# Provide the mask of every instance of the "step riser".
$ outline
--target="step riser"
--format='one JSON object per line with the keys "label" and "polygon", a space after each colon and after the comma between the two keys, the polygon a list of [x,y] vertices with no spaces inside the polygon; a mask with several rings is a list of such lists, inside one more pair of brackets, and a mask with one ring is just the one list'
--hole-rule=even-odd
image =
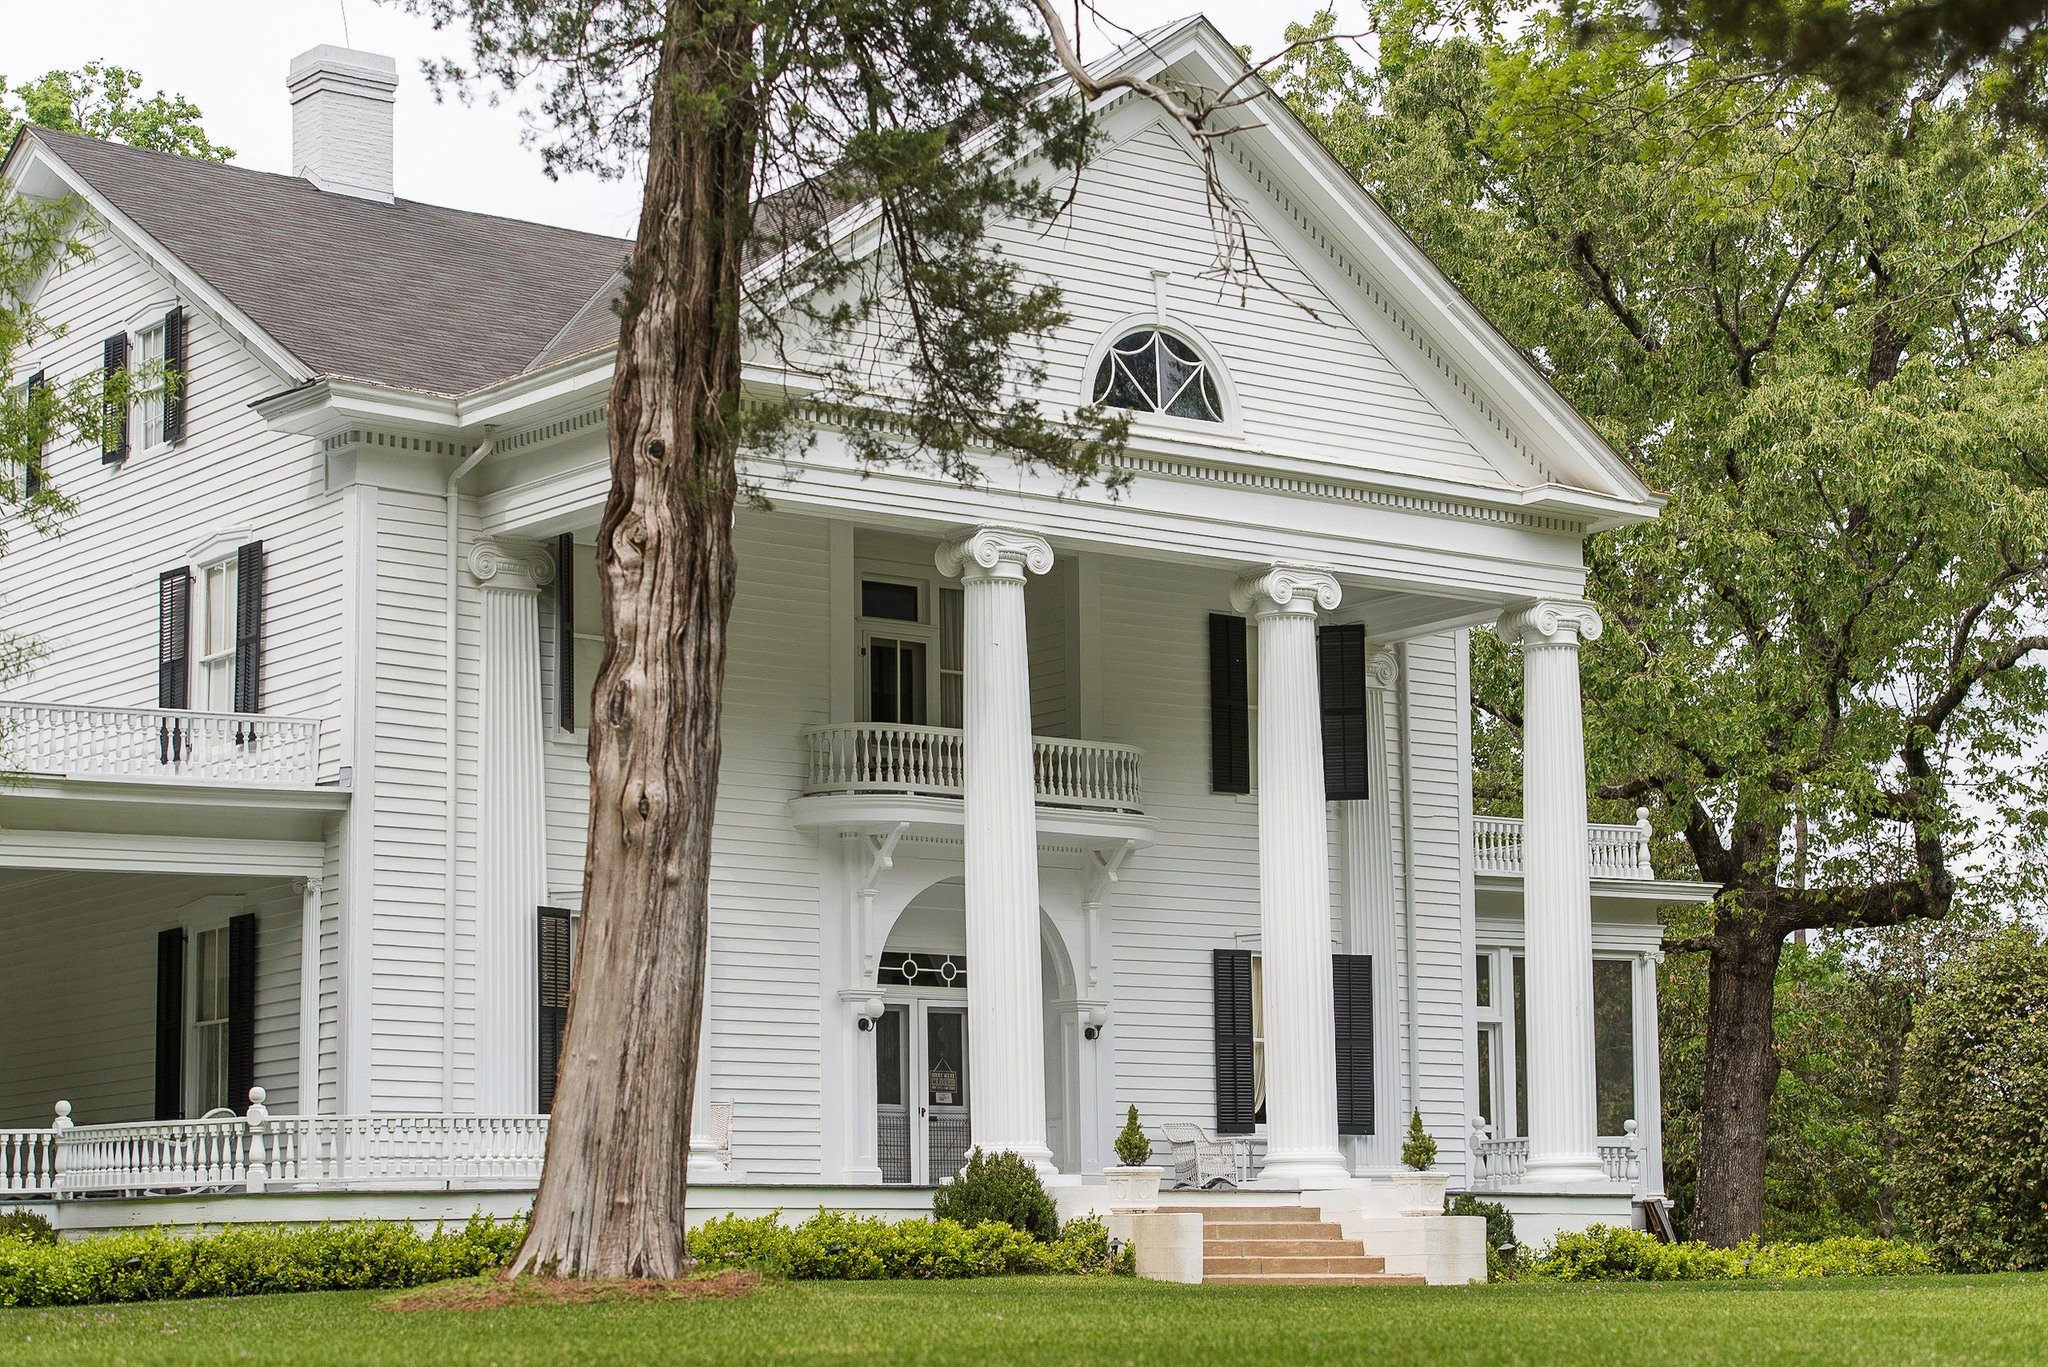
{"label": "step riser", "polygon": [[1366,1275],[1384,1273],[1384,1259],[1359,1255],[1339,1255],[1322,1257],[1217,1257],[1204,1259],[1204,1276],[1260,1273],[1278,1275],[1324,1274],[1347,1274]]}
{"label": "step riser", "polygon": [[1340,1225],[1328,1223],[1266,1223],[1234,1222],[1229,1224],[1204,1229],[1204,1239],[1258,1240],[1343,1240],[1344,1236]]}
{"label": "step riser", "polygon": [[1362,1251],[1358,1242],[1338,1239],[1268,1240],[1209,1239],[1204,1242],[1204,1256],[1212,1258],[1222,1256],[1275,1257],[1299,1256],[1320,1257],[1357,1255]]}
{"label": "step riser", "polygon": [[1204,1283],[1215,1285],[1330,1286],[1420,1286],[1425,1284],[1425,1279],[1415,1276],[1383,1274],[1223,1274],[1212,1276],[1205,1273]]}

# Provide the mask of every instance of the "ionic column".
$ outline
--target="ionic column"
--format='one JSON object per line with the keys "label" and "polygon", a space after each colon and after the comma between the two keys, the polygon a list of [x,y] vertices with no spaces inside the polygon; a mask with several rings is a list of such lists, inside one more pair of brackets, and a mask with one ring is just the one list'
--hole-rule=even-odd
{"label": "ionic column", "polygon": [[466,563],[481,600],[481,630],[475,880],[476,1006],[475,1107],[481,1114],[525,1114],[537,1108],[536,908],[545,900],[542,722],[537,593],[553,576],[553,566],[539,547],[485,542],[473,548]]}
{"label": "ionic column", "polygon": [[1527,603],[1502,615],[1501,636],[1522,641],[1524,661],[1524,895],[1529,1155],[1526,1184],[1540,1188],[1604,1182],[1605,1176],[1597,1155],[1593,988],[1586,782],[1578,650],[1580,639],[1597,639],[1602,625],[1596,610],[1585,601]]}
{"label": "ionic column", "polygon": [[935,560],[942,573],[960,577],[964,591],[964,754],[965,935],[968,962],[969,1096],[973,1144],[986,1151],[1015,1151],[1049,1174],[1054,1171],[1047,1142],[1035,801],[1024,591],[1026,572],[1044,574],[1054,563],[1049,544],[1037,534],[983,527],[940,546]]}
{"label": "ionic column", "polygon": [[1331,573],[1304,566],[1274,565],[1242,576],[1231,594],[1236,610],[1251,614],[1258,627],[1258,833],[1268,1149],[1259,1185],[1304,1189],[1342,1185],[1351,1179],[1338,1145],[1331,944],[1332,916],[1316,631],[1316,609],[1335,609],[1342,594]]}
{"label": "ionic column", "polygon": [[301,899],[297,1114],[308,1117],[319,1112],[320,1004],[322,985],[321,956],[321,888],[318,878],[301,878],[296,882]]}

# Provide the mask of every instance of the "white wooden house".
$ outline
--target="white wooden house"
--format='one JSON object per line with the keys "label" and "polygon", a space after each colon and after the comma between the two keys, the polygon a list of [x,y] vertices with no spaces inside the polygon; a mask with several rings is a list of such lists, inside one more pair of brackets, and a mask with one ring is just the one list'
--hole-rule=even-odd
{"label": "white wooden house", "polygon": [[[993,459],[974,489],[908,466],[860,470],[835,432],[762,475],[774,510],[742,512],[713,881],[710,1000],[692,1165],[714,1205],[914,1209],[973,1142],[1022,1150],[1067,1184],[1097,1182],[1124,1108],[1232,1140],[1238,1180],[1310,1191],[1391,1173],[1410,1108],[1419,1110],[1453,1179],[1574,1220],[1625,1218],[1632,1193],[1660,1188],[1655,982],[1660,906],[1707,891],[1652,875],[1646,825],[1587,825],[1576,648],[1600,623],[1582,598],[1587,535],[1655,515],[1659,501],[1272,97],[1221,163],[1276,290],[1219,297],[1201,172],[1189,145],[1143,98],[1116,96],[1099,109],[1103,141],[1060,223],[1001,230],[1005,250],[1063,285],[1072,316],[1051,345],[1046,399],[1130,406],[1132,489],[1116,502]],[[1,706],[0,1002],[0,1199],[50,1197],[68,1224],[420,1211],[522,1201],[536,1173],[582,879],[587,701],[599,649],[593,570],[621,242],[393,198],[390,60],[322,47],[292,64],[293,175],[207,164],[29,128],[3,165],[11,192],[70,200],[93,257],[41,281],[33,304],[59,328],[27,349],[15,385],[170,359],[182,391],[113,413],[103,445],[51,447],[37,472],[78,502],[60,536],[9,527],[0,618],[46,648]],[[1466,636],[1493,624],[1528,645],[1528,820],[1473,816]],[[1220,87],[1242,66],[1213,28],[1197,19],[1158,32],[1108,62]],[[789,383],[763,355],[749,382]]]}

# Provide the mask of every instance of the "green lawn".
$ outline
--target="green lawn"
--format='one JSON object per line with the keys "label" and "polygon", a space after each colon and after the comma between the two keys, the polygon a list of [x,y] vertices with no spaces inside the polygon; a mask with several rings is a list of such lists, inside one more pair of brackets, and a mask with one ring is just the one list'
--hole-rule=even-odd
{"label": "green lawn", "polygon": [[1051,1363],[1373,1363],[1375,1367],[1534,1364],[2035,1364],[2048,1362],[2048,1277],[2028,1276],[1785,1283],[1293,1290],[1244,1287],[1186,1288],[1128,1280],[1002,1279],[954,1283],[782,1284],[730,1302],[607,1304],[394,1314],[375,1308],[392,1293],[341,1293],[78,1309],[0,1311],[0,1361],[9,1367],[236,1362],[377,1364],[702,1362]]}

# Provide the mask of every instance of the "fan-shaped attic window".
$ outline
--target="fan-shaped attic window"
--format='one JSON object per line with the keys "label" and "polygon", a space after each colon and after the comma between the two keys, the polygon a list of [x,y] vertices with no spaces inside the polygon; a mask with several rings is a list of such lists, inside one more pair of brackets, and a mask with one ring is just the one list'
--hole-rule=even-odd
{"label": "fan-shaped attic window", "polygon": [[1177,337],[1157,329],[1140,329],[1126,334],[1113,344],[1097,369],[1093,391],[1093,402],[1140,413],[1159,413],[1180,418],[1217,422],[1222,420],[1222,407],[1216,382],[1209,366],[1193,348]]}

